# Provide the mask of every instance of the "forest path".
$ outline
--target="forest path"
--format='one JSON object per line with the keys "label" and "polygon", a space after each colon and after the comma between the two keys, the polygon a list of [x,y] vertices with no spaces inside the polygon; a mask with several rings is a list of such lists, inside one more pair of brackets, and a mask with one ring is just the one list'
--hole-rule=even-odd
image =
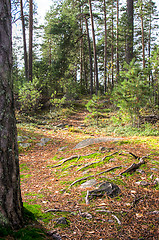
{"label": "forest path", "polygon": [[[36,204],[40,206],[43,213],[47,210],[54,209],[64,212],[52,212],[38,221],[49,231],[53,230],[59,234],[62,239],[68,239],[72,240],[81,239],[85,240],[90,239],[98,240],[101,239],[138,239],[140,238],[157,240],[158,236],[157,223],[158,216],[155,211],[157,211],[158,205],[157,190],[159,186],[154,183],[158,176],[159,144],[159,137],[123,137],[117,141],[102,142],[90,145],[80,149],[74,149],[75,145],[83,140],[90,138],[103,137],[107,136],[101,132],[97,132],[97,128],[88,129],[84,127],[78,129],[83,123],[86,112],[82,112],[68,118],[66,122],[75,127],[60,128],[52,129],[45,126],[38,127],[26,126],[18,126],[19,135],[29,136],[28,140],[31,144],[30,148],[21,150],[20,157],[21,181],[22,197],[24,202],[30,205]],[[90,176],[94,176],[87,179],[95,179],[98,185],[104,181],[109,181],[118,185],[121,190],[121,194],[115,198],[111,198],[106,196],[90,200],[90,205],[86,204],[85,198],[88,190],[94,189],[94,187],[84,189],[80,187],[82,181],[70,187],[73,182],[79,179]],[[139,162],[129,153],[133,153],[136,157],[141,157],[149,154],[153,154],[146,159],[146,163],[141,166],[139,170],[121,177],[117,175],[132,164]],[[57,225],[55,220],[60,217],[65,217],[69,223],[68,226]],[[51,140],[43,146],[37,145],[41,138],[50,138]],[[117,166],[122,167],[98,176],[96,174]],[[74,158],[62,163],[63,160],[75,155]],[[100,161],[105,157],[105,161]],[[91,163],[92,165],[85,167]],[[145,185],[141,183],[145,181]]]}

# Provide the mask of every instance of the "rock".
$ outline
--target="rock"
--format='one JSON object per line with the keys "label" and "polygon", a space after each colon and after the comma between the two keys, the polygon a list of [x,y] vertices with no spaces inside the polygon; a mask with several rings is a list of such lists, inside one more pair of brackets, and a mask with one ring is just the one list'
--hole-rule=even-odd
{"label": "rock", "polygon": [[85,140],[82,141],[76,145],[73,149],[78,149],[94,144],[102,142],[107,142],[109,141],[114,142],[122,140],[122,138],[116,138],[104,137],[102,138],[89,138]]}
{"label": "rock", "polygon": [[158,169],[156,168],[150,168],[150,170],[154,171],[158,171]]}
{"label": "rock", "polygon": [[59,124],[55,127],[59,128],[63,128],[62,129],[66,127],[68,125],[66,124],[65,124],[61,123],[63,124]]}
{"label": "rock", "polygon": [[63,147],[62,147],[57,150],[59,151],[63,151],[69,147],[67,146]]}
{"label": "rock", "polygon": [[27,148],[31,146],[31,143],[20,143],[19,146],[23,148]]}
{"label": "rock", "polygon": [[41,142],[36,144],[39,146],[43,146],[51,140],[51,138],[42,138],[40,141]]}
{"label": "rock", "polygon": [[136,172],[138,172],[142,174],[146,174],[144,173],[146,172],[140,169],[137,169]]}
{"label": "rock", "polygon": [[106,151],[106,147],[99,147],[99,151],[101,152]]}
{"label": "rock", "polygon": [[55,232],[57,231],[51,231],[46,234],[51,237],[53,238],[51,239],[58,240],[62,240],[62,238]]}
{"label": "rock", "polygon": [[117,160],[115,158],[111,158],[110,160],[109,158],[109,162],[113,162]]}
{"label": "rock", "polygon": [[144,181],[139,181],[134,183],[140,186],[148,186],[150,184],[148,182]]}
{"label": "rock", "polygon": [[80,188],[84,188],[82,189],[94,186],[96,183],[97,185],[97,181],[94,179],[92,179],[88,181],[82,184],[81,184]]}
{"label": "rock", "polygon": [[19,142],[23,142],[27,139],[29,138],[26,136],[17,136],[17,141]]}
{"label": "rock", "polygon": [[68,225],[68,222],[65,217],[61,217],[57,219],[56,218],[56,222],[57,224]]}
{"label": "rock", "polygon": [[91,191],[89,191],[88,196],[90,199],[96,197],[102,197],[106,192],[107,196],[108,196],[112,198],[118,195],[121,191],[119,187],[115,184],[111,182],[102,182],[104,183],[100,184],[99,188]]}
{"label": "rock", "polygon": [[157,178],[154,180],[154,184],[159,184],[159,178]]}
{"label": "rock", "polygon": [[81,213],[81,216],[87,219],[92,219],[92,215],[87,212],[83,212],[85,213]]}

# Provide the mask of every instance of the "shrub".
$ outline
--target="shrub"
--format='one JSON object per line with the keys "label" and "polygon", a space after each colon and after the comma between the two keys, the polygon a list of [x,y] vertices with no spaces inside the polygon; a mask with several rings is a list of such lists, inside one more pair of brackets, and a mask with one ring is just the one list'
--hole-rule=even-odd
{"label": "shrub", "polygon": [[39,91],[36,87],[36,82],[34,81],[32,82],[28,82],[24,84],[22,88],[21,88],[19,92],[19,96],[20,108],[21,111],[29,113],[34,112],[40,109],[41,107],[41,102],[40,104],[41,96],[41,91]]}

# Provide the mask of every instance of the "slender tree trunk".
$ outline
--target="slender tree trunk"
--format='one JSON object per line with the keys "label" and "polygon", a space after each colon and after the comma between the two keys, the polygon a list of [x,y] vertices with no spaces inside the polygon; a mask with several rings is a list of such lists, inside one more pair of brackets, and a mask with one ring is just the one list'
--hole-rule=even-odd
{"label": "slender tree trunk", "polygon": [[98,73],[98,68],[97,57],[96,44],[95,37],[94,24],[92,11],[92,7],[91,0],[87,0],[89,1],[90,16],[91,20],[92,32],[93,41],[94,57],[94,68],[95,74],[96,90],[96,95],[97,95],[99,88]]}
{"label": "slender tree trunk", "polygon": [[93,78],[92,63],[92,57],[91,46],[89,33],[88,22],[86,16],[84,16],[85,20],[86,29],[87,35],[88,46],[89,52],[89,56],[90,70],[90,94],[93,95]]}
{"label": "slender tree trunk", "polygon": [[29,81],[32,81],[32,64],[33,60],[32,57],[33,41],[33,0],[29,0]]}
{"label": "slender tree trunk", "polygon": [[18,154],[17,137],[15,117],[14,111],[13,88],[13,84],[11,75],[12,69],[12,62],[11,21],[11,0],[1,0],[0,3],[0,61],[0,126],[0,226],[10,226],[15,229],[21,227],[23,221],[22,212],[22,203],[20,187],[19,165]]}
{"label": "slender tree trunk", "polygon": [[141,21],[141,25],[142,39],[142,50],[143,64],[143,68],[145,68],[145,50],[144,37],[144,28],[143,21],[143,17],[142,4],[141,6],[141,16],[140,14]]}
{"label": "slender tree trunk", "polygon": [[119,75],[119,0],[117,0],[117,34],[116,32],[117,36],[117,47],[116,51],[117,55],[117,79]]}
{"label": "slender tree trunk", "polygon": [[[148,48],[148,52],[149,64],[149,70],[151,66],[150,60],[151,54],[151,27],[152,29],[151,23],[152,25],[151,20],[152,22],[151,13],[150,15],[150,19],[149,32]],[[149,86],[151,83],[151,72],[150,70],[149,77]]]}
{"label": "slender tree trunk", "polygon": [[111,65],[112,75],[112,79],[111,88],[115,87],[114,86],[114,44],[113,46],[114,42],[114,20],[113,9],[113,5],[112,8],[112,27],[111,32],[112,30],[111,39],[112,37],[111,42]]}
{"label": "slender tree trunk", "polygon": [[104,10],[104,26],[105,32],[104,36],[105,36],[104,53],[104,92],[107,92],[107,16],[106,5],[106,1],[104,0],[104,6],[103,4]]}
{"label": "slender tree trunk", "polygon": [[[83,35],[83,31],[82,16],[80,19],[80,33],[82,37],[80,39],[80,77],[81,91],[83,87],[83,38],[82,33]],[[82,15],[82,8],[80,5],[80,12]]]}
{"label": "slender tree trunk", "polygon": [[133,58],[133,32],[134,28],[133,19],[134,18],[133,15],[134,15],[133,0],[127,0],[127,18],[128,16],[127,25],[127,31],[128,29],[127,35],[127,39],[126,56],[126,62],[129,64]]}
{"label": "slender tree trunk", "polygon": [[23,2],[24,1],[20,0],[21,15],[22,26],[23,38],[24,55],[25,72],[25,76],[27,81],[28,81],[28,60],[27,53],[26,40],[25,25],[24,19],[23,6]]}

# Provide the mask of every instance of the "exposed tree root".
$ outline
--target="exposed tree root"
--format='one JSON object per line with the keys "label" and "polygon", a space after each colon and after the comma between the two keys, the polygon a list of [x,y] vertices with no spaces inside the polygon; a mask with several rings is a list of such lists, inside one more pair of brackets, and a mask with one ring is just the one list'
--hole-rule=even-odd
{"label": "exposed tree root", "polygon": [[[124,174],[125,173],[129,173],[136,170],[137,169],[141,166],[141,165],[147,163],[143,160],[146,158],[150,155],[152,154],[150,154],[145,156],[144,156],[140,158],[136,156],[137,159],[139,159],[139,163],[134,163],[129,167],[127,169],[120,173],[119,174],[118,176],[120,176]],[[134,153],[133,156],[135,156]],[[130,154],[132,155],[131,152]]]}
{"label": "exposed tree root", "polygon": [[63,159],[61,163],[57,165],[51,167],[53,168],[58,167],[67,162],[68,161],[73,160],[71,159],[78,158],[79,160],[80,156],[76,155],[70,157],[69,158]]}
{"label": "exposed tree root", "polygon": [[88,154],[83,156],[79,155],[75,155],[65,159],[63,159],[61,163],[57,165],[51,167],[53,168],[61,166],[68,161],[69,161],[75,158],[78,158],[79,161],[80,157],[85,157],[96,153],[98,152],[93,152],[95,153]]}
{"label": "exposed tree root", "polygon": [[107,158],[112,156],[118,153],[119,152],[114,152],[116,153],[113,153],[102,158],[102,160],[101,160],[87,164],[76,171],[78,172],[86,168],[98,163],[102,162]]}
{"label": "exposed tree root", "polygon": [[69,188],[76,184],[76,183],[80,182],[84,180],[88,180],[86,179],[96,177],[105,173],[113,170],[119,168],[123,166],[115,166],[117,167],[113,167],[101,172],[97,174],[92,175],[85,177],[84,177],[73,182],[69,187]]}

